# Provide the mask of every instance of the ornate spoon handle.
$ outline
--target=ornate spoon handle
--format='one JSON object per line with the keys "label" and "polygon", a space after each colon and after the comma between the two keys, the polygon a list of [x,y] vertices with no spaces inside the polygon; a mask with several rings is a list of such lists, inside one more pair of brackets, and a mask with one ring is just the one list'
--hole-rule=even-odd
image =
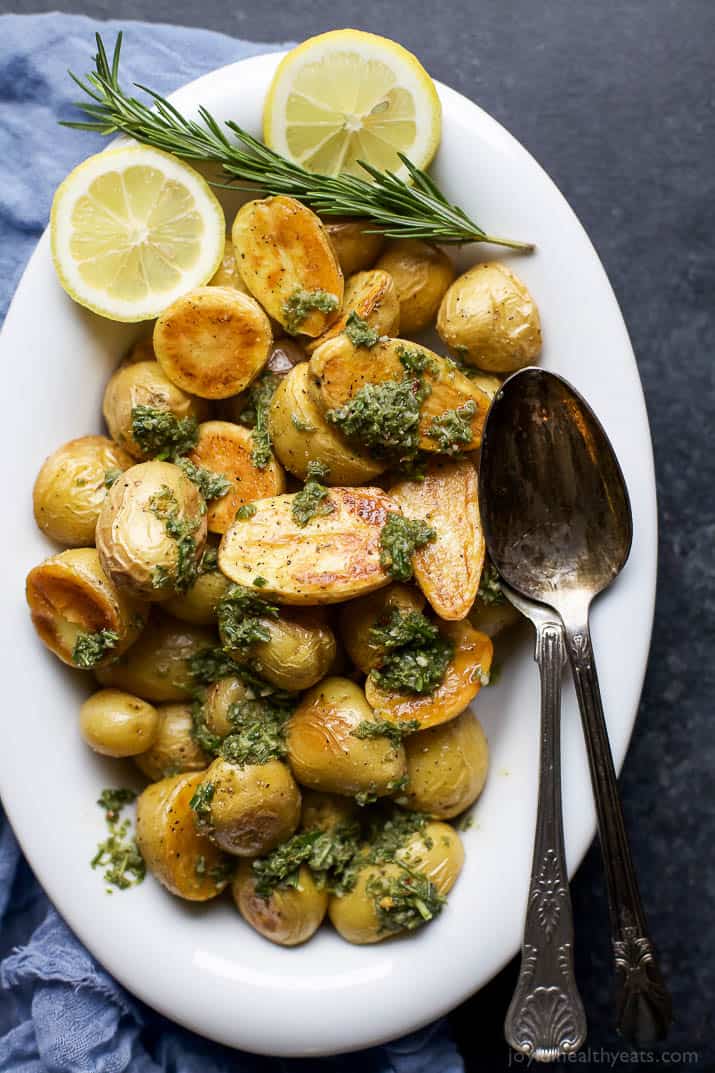
{"label": "ornate spoon handle", "polygon": [[597,813],[598,828],[607,883],[612,942],[617,981],[617,1022],[620,1033],[627,1039],[638,1045],[664,1038],[671,1021],[671,1001],[656,961],[653,947],[649,937],[626,830],[604,715],[588,625],[574,628],[566,623],[567,647],[573,672],[586,742]]}
{"label": "ornate spoon handle", "polygon": [[563,836],[560,770],[560,726],[561,680],[565,651],[562,625],[553,622],[537,623],[536,658],[541,676],[541,736],[539,792],[532,871],[524,931],[520,975],[505,1021],[505,1037],[512,1048],[538,1061],[555,1061],[559,1056],[578,1050],[586,1037],[586,1020],[575,979],[573,965],[573,926]]}

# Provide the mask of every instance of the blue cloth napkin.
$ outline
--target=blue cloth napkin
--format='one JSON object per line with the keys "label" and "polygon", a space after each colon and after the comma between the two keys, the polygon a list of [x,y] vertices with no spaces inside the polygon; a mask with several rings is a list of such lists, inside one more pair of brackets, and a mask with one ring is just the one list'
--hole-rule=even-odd
{"label": "blue cloth napkin", "polygon": [[[179,1028],[130,996],[90,956],[50,904],[23,858],[4,814],[0,811],[0,1073],[160,1073],[308,1073],[462,1073],[463,1066],[444,1021],[395,1043],[350,1056],[305,1060],[266,1059],[218,1046]],[[54,14],[39,16],[0,16],[0,318],[4,315],[25,264],[48,219],[53,190],[71,168],[102,145],[101,139],[89,133],[58,129],[57,120],[78,117],[71,103],[78,95],[66,73],[68,67],[81,74],[92,68],[95,30],[100,29],[110,43],[122,28],[126,45],[123,70],[125,80],[143,82],[164,93],[220,65],[278,47],[239,41],[208,31],[160,25],[97,23],[83,17]]]}

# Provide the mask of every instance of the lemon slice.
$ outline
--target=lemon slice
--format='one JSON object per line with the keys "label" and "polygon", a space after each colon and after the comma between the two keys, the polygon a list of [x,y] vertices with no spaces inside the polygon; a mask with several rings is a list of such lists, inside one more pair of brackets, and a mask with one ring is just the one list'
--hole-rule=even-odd
{"label": "lemon slice", "polygon": [[285,55],[275,73],[264,107],[264,141],[274,150],[311,171],[333,176],[343,172],[367,178],[357,161],[364,160],[381,170],[391,170],[404,179],[408,175],[397,154],[406,154],[419,168],[426,168],[436,152],[441,132],[441,106],[433,81],[413,54],[389,39],[361,31],[348,29],[329,32],[309,39]]}
{"label": "lemon slice", "polygon": [[111,320],[131,322],[154,318],[182,294],[209,281],[222,259],[226,224],[222,208],[205,180],[192,168],[167,153],[135,144],[98,153],[75,168],[56,190],[51,211],[51,242],[54,264],[62,286],[76,302]]}

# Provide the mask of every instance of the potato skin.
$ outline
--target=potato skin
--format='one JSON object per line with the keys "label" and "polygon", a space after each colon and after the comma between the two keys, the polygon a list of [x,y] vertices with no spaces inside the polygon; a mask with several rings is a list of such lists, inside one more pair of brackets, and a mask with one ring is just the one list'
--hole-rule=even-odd
{"label": "potato skin", "polygon": [[139,698],[118,690],[104,689],[95,693],[83,703],[80,709],[80,731],[85,742],[95,751],[101,754],[114,757],[125,757],[134,756],[147,750],[153,745],[159,728],[159,715],[156,708]]}
{"label": "potato skin", "polygon": [[188,660],[202,650],[217,645],[217,635],[206,628],[179,621],[161,613],[154,612],[147,628],[139,640],[121,658],[98,669],[96,676],[100,684],[124,690],[152,702],[168,702],[190,700],[196,684],[189,671]]}
{"label": "potato skin", "polygon": [[390,937],[396,933],[381,930],[373,897],[366,890],[371,881],[379,877],[387,879],[398,878],[405,873],[394,861],[381,865],[367,865],[359,870],[354,888],[341,896],[332,895],[329,900],[328,911],[329,919],[342,938],[353,944],[362,945],[374,944]]}
{"label": "potato skin", "polygon": [[[297,608],[283,612],[279,618],[266,618],[263,623],[270,634],[269,641],[253,643],[247,661],[252,671],[278,688],[293,691],[301,691],[315,684],[327,673],[336,656],[336,641],[333,632],[316,610],[308,608]],[[245,657],[232,651],[232,656],[240,663]]]}
{"label": "potato skin", "polygon": [[[204,772],[179,774],[152,784],[146,788],[137,800],[136,836],[139,849],[149,870],[171,893],[191,901],[206,901],[218,895],[229,882],[228,859],[208,837],[197,830],[189,803],[204,776]],[[197,871],[200,862],[204,867]]]}
{"label": "potato skin", "polygon": [[300,818],[301,798],[299,789],[287,765],[275,759],[260,765],[236,765],[219,757],[214,760],[205,774],[204,781],[213,784],[214,792],[210,804],[210,834],[213,841],[227,852],[235,856],[252,857],[264,855],[291,836],[297,828]]}
{"label": "potato skin", "polygon": [[370,632],[379,622],[387,620],[393,610],[421,612],[425,605],[425,600],[421,592],[413,587],[399,583],[393,583],[385,588],[368,595],[349,602],[341,608],[339,620],[341,638],[350,659],[364,674],[368,674],[372,669],[379,668],[384,661],[384,650],[371,639]]}
{"label": "potato skin", "polygon": [[162,604],[165,610],[178,619],[199,625],[210,625],[216,621],[216,606],[230,588],[230,583],[220,571],[215,570],[201,574],[186,593],[177,594]]}
{"label": "potato skin", "polygon": [[159,706],[157,710],[157,727],[154,741],[149,748],[135,757],[135,762],[139,768],[152,782],[179,773],[205,770],[211,760],[192,738],[192,710],[190,704],[173,703]]}
{"label": "potato skin", "polygon": [[168,378],[156,360],[141,360],[130,364],[123,363],[111,377],[106,387],[103,402],[103,415],[112,439],[137,461],[145,460],[147,455],[134,438],[132,431],[132,411],[135,407],[144,406],[173,414],[179,419],[193,418],[200,422],[207,414],[207,407],[205,402],[188,394]]}
{"label": "potato skin", "polygon": [[433,245],[417,240],[398,240],[390,242],[375,267],[390,274],[394,281],[400,309],[400,328],[403,334],[410,335],[422,331],[432,325],[443,297],[455,277],[455,268],[447,254]]}
{"label": "potato skin", "polygon": [[334,677],[325,679],[306,693],[288,721],[286,735],[289,762],[297,780],[303,785],[320,791],[351,796],[361,793],[373,793],[380,797],[391,793],[394,782],[402,777],[405,771],[405,754],[402,745],[395,745],[385,738],[359,738],[352,733],[364,721],[374,721],[374,716],[361,689],[349,679]]}
{"label": "potato skin", "polygon": [[295,292],[321,290],[336,296],[338,308],[332,313],[311,310],[299,325],[300,334],[312,337],[319,336],[337,316],[343,297],[343,275],[327,234],[319,218],[308,208],[292,198],[283,195],[248,202],[239,209],[233,225],[232,237],[237,263],[244,283],[267,312],[287,330],[291,327],[285,306]]}
{"label": "potato skin", "polygon": [[421,872],[433,882],[439,894],[445,896],[453,887],[461,871],[464,861],[464,849],[459,835],[450,824],[432,820],[424,828],[411,836],[403,847],[396,851],[395,859],[413,869]]}
{"label": "potato skin", "polygon": [[329,831],[339,826],[355,821],[360,808],[352,799],[339,795],[310,790],[304,790],[302,794],[301,829],[308,831],[312,830]]}
{"label": "potato skin", "polygon": [[538,309],[526,286],[506,265],[499,262],[488,262],[473,266],[453,283],[442,299],[437,321],[437,331],[446,344],[459,352],[467,363],[490,372],[511,373],[539,359],[542,344],[541,327]]}
{"label": "potato skin", "polygon": [[309,869],[303,865],[298,872],[298,888],[274,889],[268,900],[255,892],[255,879],[250,860],[243,860],[240,864],[232,885],[232,893],[237,907],[243,918],[264,937],[275,943],[285,946],[296,946],[310,939],[321,924],[327,911],[328,892],[317,887]]}
{"label": "potato skin", "polygon": [[425,813],[439,819],[451,819],[472,805],[482,792],[487,778],[489,755],[487,739],[477,717],[470,711],[466,711],[453,720],[409,736],[404,740],[407,759],[408,788],[400,802],[404,807]]}
{"label": "potato skin", "polygon": [[230,287],[208,286],[196,289],[180,297],[162,313],[155,324],[153,341],[157,359],[169,379],[184,390],[205,399],[223,399],[243,391],[261,371],[268,358],[272,342],[272,334],[268,318],[257,302],[249,295]]}
{"label": "potato skin", "polygon": [[[97,548],[103,568],[118,587],[138,598],[150,601],[160,601],[180,591],[180,579],[178,575],[179,553],[177,542],[169,532],[165,521],[157,515],[157,506],[169,511],[176,511],[179,520],[190,528],[194,546],[194,559],[197,564],[204,550],[207,530],[204,501],[196,486],[187,478],[179,467],[167,462],[153,461],[135,465],[114,483],[105,500],[98,520],[96,534]],[[166,584],[156,585],[156,579],[159,569]]]}
{"label": "potato skin", "polygon": [[228,493],[207,504],[207,524],[210,532],[223,534],[234,521],[237,509],[243,504],[280,494],[285,490],[285,475],[279,463],[273,457],[264,469],[257,468],[252,461],[253,439],[250,429],[225,421],[208,421],[199,425],[197,447],[187,456],[193,463],[225,476],[231,481],[232,487]]}
{"label": "potato skin", "polygon": [[313,399],[308,385],[309,369],[307,362],[294,367],[280,383],[272,399],[270,413],[270,428],[274,452],[286,469],[301,480],[305,480],[309,463],[315,460],[323,463],[330,469],[324,483],[331,485],[358,485],[375,477],[384,471],[385,464],[354,447],[331,425],[326,421],[320,408]]}
{"label": "potato skin", "polygon": [[359,271],[372,267],[385,245],[385,240],[382,234],[369,230],[375,226],[372,222],[357,218],[327,217],[321,220],[337,258],[344,276],[348,277]]}
{"label": "potato skin", "polygon": [[88,547],[94,544],[97,519],[107,493],[106,476],[113,470],[124,471],[133,465],[134,461],[128,453],[105,436],[85,436],[70,441],[59,448],[46,459],[37,476],[33,490],[33,505],[35,518],[39,528],[53,540],[70,547]]}
{"label": "potato skin", "polygon": [[396,505],[379,489],[369,488],[331,488],[330,499],[335,508],[333,513],[313,518],[306,527],[299,527],[290,513],[295,495],[289,494],[258,501],[256,513],[249,519],[236,521],[223,537],[219,550],[219,567],[232,581],[250,588],[256,577],[262,578],[261,593],[280,602],[293,605],[310,605],[334,603],[377,589],[388,583],[389,577],[380,563],[380,533],[389,513]]}
{"label": "potato skin", "polygon": [[46,560],[31,570],[26,580],[26,596],[35,630],[48,649],[69,666],[76,667],[72,654],[79,634],[109,630],[118,634],[118,641],[96,666],[107,665],[135,642],[146,624],[146,609],[117,587],[103,571],[97,551],[93,548],[67,550]]}
{"label": "potato skin", "polygon": [[346,283],[341,314],[320,337],[306,343],[306,351],[310,354],[325,341],[342,333],[351,314],[355,313],[380,335],[396,336],[400,329],[400,304],[396,288],[392,278],[387,272],[376,269],[355,274]]}
{"label": "potato skin", "polygon": [[234,728],[229,718],[231,706],[244,700],[248,699],[248,692],[244,683],[238,677],[228,677],[219,680],[211,685],[207,691],[203,706],[203,716],[208,730],[222,738],[228,735]]}

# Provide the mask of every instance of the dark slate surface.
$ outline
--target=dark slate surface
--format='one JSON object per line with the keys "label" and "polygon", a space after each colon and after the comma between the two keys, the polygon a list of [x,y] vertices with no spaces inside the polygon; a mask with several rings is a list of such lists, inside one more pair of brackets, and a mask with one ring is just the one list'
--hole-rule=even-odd
{"label": "dark slate surface", "polygon": [[[645,899],[674,997],[676,1021],[667,1050],[699,1052],[697,1063],[689,1054],[661,1055],[660,1064],[690,1069],[715,1069],[712,1013],[715,997],[715,887],[711,843],[715,827],[711,773],[715,765],[715,724],[712,700],[715,689],[715,559],[714,369],[715,229],[715,0],[447,0],[441,3],[328,0],[266,4],[204,0],[199,6],[189,0],[65,0],[64,8],[98,17],[126,17],[201,25],[255,40],[286,41],[347,24],[393,36],[418,53],[431,73],[471,97],[504,123],[549,171],[589,230],[620,300],[636,349],[653,430],[660,502],[660,580],[652,652],[640,716],[622,778],[623,795]],[[605,902],[597,853],[592,848],[573,885],[579,976],[590,1023],[590,1059],[573,1064],[579,1069],[634,1068],[635,1055],[616,1056],[624,1047],[613,1032]],[[516,975],[513,964],[453,1017],[470,1070],[495,1072],[508,1067],[500,1026]],[[14,0],[15,11],[53,10],[53,0]]]}

